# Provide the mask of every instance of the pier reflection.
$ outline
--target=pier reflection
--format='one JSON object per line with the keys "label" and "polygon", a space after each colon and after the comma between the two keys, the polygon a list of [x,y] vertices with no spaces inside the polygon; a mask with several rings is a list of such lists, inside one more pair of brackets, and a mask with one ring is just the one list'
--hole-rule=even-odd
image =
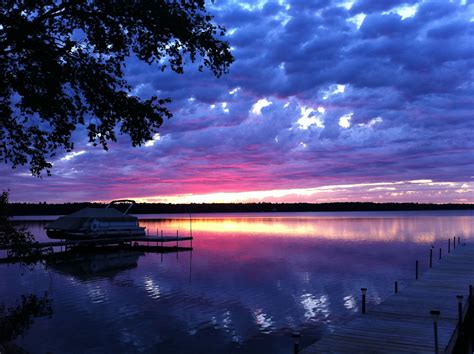
{"label": "pier reflection", "polygon": [[79,278],[88,278],[92,276],[112,276],[124,270],[136,268],[139,257],[144,256],[144,252],[130,250],[126,250],[115,248],[104,248],[100,249],[95,249],[78,251],[74,250],[57,253],[52,258],[48,260],[48,266],[55,271],[75,276]]}

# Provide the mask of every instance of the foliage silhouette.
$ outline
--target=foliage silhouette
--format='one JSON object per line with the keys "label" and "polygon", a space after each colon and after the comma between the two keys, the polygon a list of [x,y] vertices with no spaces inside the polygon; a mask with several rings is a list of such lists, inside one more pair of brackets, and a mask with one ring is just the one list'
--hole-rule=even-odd
{"label": "foliage silhouette", "polygon": [[14,167],[29,164],[31,173],[38,176],[45,170],[49,174],[52,167],[51,159],[61,150],[71,151],[74,147],[71,135],[80,125],[85,127],[90,142],[107,150],[109,141],[116,141],[116,133],[129,135],[133,146],[140,145],[151,139],[166,118],[172,117],[166,106],[170,99],[153,97],[145,100],[131,94],[133,89],[124,78],[126,58],[135,57],[162,70],[169,69],[177,73],[183,73],[186,62],[197,63],[199,71],[207,67],[217,77],[226,72],[233,60],[228,42],[220,39],[225,33],[225,29],[215,24],[205,5],[205,0],[99,0],[40,0],[36,1],[6,0],[0,3],[0,160]]}
{"label": "foliage silhouette", "polygon": [[27,295],[23,295],[20,303],[13,307],[7,308],[2,304],[0,304],[0,343],[6,345],[29,328],[33,321],[33,318],[45,316],[51,316],[53,312],[51,301],[46,292],[41,298],[33,294]]}
{"label": "foliage silhouette", "polygon": [[[242,212],[326,212],[349,211],[399,211],[422,210],[474,210],[474,204],[436,204],[414,203],[385,203],[355,202],[333,203],[263,203],[217,203],[179,204],[157,203],[137,203],[134,207],[132,213],[139,214],[196,213],[219,213]],[[57,204],[51,203],[11,203],[9,207],[12,215],[67,215],[87,207],[105,208],[105,203],[61,203]]]}
{"label": "foliage silhouette", "polygon": [[43,260],[46,255],[50,254],[52,250],[48,248],[40,248],[34,247],[37,242],[32,234],[27,230],[14,226],[9,219],[8,200],[8,192],[3,191],[0,195],[0,245],[7,250],[7,256],[12,262],[19,263],[22,265],[31,266]]}

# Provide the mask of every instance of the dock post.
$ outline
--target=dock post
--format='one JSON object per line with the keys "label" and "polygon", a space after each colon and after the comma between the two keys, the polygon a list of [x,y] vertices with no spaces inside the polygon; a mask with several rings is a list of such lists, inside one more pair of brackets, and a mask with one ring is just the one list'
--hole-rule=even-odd
{"label": "dock post", "polygon": [[437,354],[439,353],[438,344],[438,320],[440,315],[440,311],[436,310],[431,310],[430,313],[432,316],[434,323],[434,338],[435,354]]}
{"label": "dock post", "polygon": [[456,238],[454,235],[453,240],[453,251],[456,247]]}
{"label": "dock post", "polygon": [[367,288],[361,288],[362,296],[362,314],[365,314],[366,312],[366,296]]}
{"label": "dock post", "polygon": [[448,253],[450,253],[451,245],[451,240],[449,237],[448,242]]}
{"label": "dock post", "polygon": [[460,245],[460,237],[458,235],[458,245]]}
{"label": "dock post", "polygon": [[176,248],[178,248],[178,231],[177,229],[176,238]]}
{"label": "dock post", "polygon": [[395,293],[398,293],[398,283],[399,282],[395,281]]}
{"label": "dock post", "polygon": [[430,257],[429,264],[429,268],[432,268],[433,252],[433,247],[434,247],[433,245],[430,249]]}
{"label": "dock post", "polygon": [[458,319],[459,333],[461,333],[463,318],[463,311],[462,307],[463,295],[457,295],[456,297],[458,301]]}
{"label": "dock post", "polygon": [[441,261],[442,255],[442,249],[440,246],[439,251],[439,258]]}
{"label": "dock post", "polygon": [[419,262],[420,261],[416,260],[416,268],[415,266],[416,270],[415,268],[416,276],[416,280],[418,280],[419,276]]}
{"label": "dock post", "polygon": [[299,339],[301,336],[302,335],[298,332],[293,332],[292,335],[292,337],[294,341],[294,354],[298,354],[299,352]]}

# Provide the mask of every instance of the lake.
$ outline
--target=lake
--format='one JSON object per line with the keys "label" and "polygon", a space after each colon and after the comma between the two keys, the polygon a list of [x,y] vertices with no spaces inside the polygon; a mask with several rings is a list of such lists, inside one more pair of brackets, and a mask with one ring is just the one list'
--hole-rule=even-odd
{"label": "lake", "polygon": [[[22,295],[35,294],[41,298],[46,291],[51,302],[51,315],[36,318],[15,341],[16,345],[31,353],[131,353],[292,353],[292,332],[299,331],[303,348],[360,312],[361,287],[368,287],[368,309],[393,293],[395,280],[401,289],[415,277],[415,260],[419,259],[421,273],[428,268],[430,246],[435,246],[435,263],[441,246],[446,253],[448,237],[459,236],[462,242],[474,242],[474,213],[470,211],[427,211],[421,212],[264,213],[244,214],[206,214],[186,215],[141,215],[141,224],[152,234],[162,232],[166,235],[193,235],[193,251],[160,254],[133,252],[85,257],[83,261],[60,267],[26,269],[17,265],[0,265],[0,304],[10,307],[20,302]],[[40,242],[48,240],[43,229],[48,222],[35,217],[16,222],[28,228]]]}

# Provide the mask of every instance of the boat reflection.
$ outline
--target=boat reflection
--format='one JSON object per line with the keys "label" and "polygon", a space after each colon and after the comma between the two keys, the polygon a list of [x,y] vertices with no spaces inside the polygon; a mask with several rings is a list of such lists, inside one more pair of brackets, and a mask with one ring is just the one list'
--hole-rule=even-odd
{"label": "boat reflection", "polygon": [[147,254],[160,254],[163,261],[163,254],[172,253],[177,255],[182,252],[189,252],[191,261],[192,249],[183,247],[176,248],[164,247],[154,247],[139,245],[130,246],[83,247],[75,247],[65,251],[55,252],[47,258],[47,266],[58,273],[74,276],[80,280],[88,280],[92,278],[113,278],[119,273],[124,271],[133,269],[137,267],[139,259]]}
{"label": "boat reflection", "polygon": [[118,273],[128,269],[132,269],[137,267],[139,257],[145,254],[140,251],[119,249],[114,247],[104,247],[99,249],[79,250],[75,249],[54,254],[48,261],[48,266],[59,273],[68,274],[79,278],[102,277],[112,277]]}

